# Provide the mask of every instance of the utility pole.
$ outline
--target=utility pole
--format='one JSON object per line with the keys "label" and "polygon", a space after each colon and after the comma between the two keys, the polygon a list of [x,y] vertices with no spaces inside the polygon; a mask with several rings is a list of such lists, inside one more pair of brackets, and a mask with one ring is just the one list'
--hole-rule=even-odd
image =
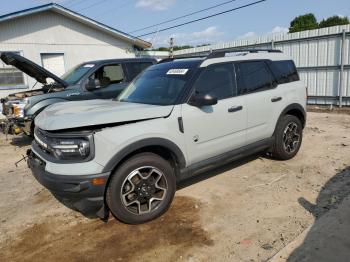
{"label": "utility pole", "polygon": [[174,39],[172,36],[170,39],[170,56],[169,54],[170,58],[173,58],[175,56],[173,55],[174,49]]}

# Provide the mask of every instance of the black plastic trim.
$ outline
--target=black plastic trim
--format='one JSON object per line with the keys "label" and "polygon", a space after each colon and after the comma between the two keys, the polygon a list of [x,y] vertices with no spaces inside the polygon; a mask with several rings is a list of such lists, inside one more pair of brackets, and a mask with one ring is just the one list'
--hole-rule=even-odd
{"label": "black plastic trim", "polygon": [[181,170],[179,177],[178,176],[179,181],[189,178],[197,174],[219,167],[224,165],[230,162],[246,157],[262,151],[272,146],[274,142],[274,137],[270,137],[272,138],[265,139],[237,149],[228,152],[193,164],[188,167]]}
{"label": "black plastic trim", "polygon": [[282,116],[286,115],[287,112],[291,110],[297,110],[301,112],[303,116],[303,119],[302,124],[304,128],[306,124],[307,114],[305,110],[302,105],[296,103],[292,103],[294,104],[291,104],[284,109],[280,115],[278,120],[279,122],[279,120]]}
{"label": "black plastic trim", "polygon": [[174,143],[169,140],[161,138],[148,138],[133,143],[121,150],[110,159],[106,165],[103,170],[103,172],[109,172],[115,169],[116,166],[128,155],[136,151],[145,147],[154,146],[161,146],[168,149],[171,152],[176,156],[180,168],[184,168],[186,165],[186,161],[183,153],[179,147]]}

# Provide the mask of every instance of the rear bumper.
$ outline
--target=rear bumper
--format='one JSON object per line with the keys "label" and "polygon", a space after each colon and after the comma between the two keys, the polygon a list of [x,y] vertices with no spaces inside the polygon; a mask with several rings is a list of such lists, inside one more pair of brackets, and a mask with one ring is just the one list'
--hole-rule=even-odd
{"label": "rear bumper", "polygon": [[45,170],[45,162],[29,149],[28,154],[28,165],[37,181],[49,190],[63,204],[70,208],[78,211],[87,216],[94,216],[104,205],[104,196],[106,183],[98,185],[93,185],[93,180],[98,179],[101,181],[107,181],[110,175],[110,172],[100,174],[76,176],[72,175],[62,175],[52,174],[46,171]]}

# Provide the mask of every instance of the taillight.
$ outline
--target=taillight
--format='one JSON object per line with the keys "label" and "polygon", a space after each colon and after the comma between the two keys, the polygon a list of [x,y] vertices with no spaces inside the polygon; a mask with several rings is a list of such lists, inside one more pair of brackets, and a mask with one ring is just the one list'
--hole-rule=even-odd
{"label": "taillight", "polygon": [[306,85],[305,89],[306,93],[306,99],[308,96],[308,87]]}

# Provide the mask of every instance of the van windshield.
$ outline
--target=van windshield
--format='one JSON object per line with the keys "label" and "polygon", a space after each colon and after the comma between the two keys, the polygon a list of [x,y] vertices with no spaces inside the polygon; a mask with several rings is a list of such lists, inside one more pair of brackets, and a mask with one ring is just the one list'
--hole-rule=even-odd
{"label": "van windshield", "polygon": [[77,84],[88,71],[96,65],[93,64],[81,64],[73,68],[64,74],[61,78],[70,85],[72,85]]}
{"label": "van windshield", "polygon": [[192,74],[192,69],[153,69],[145,71],[138,77],[132,82],[129,85],[121,94],[118,98],[119,101],[124,102],[138,103],[158,105],[171,105],[175,104],[179,97],[184,91],[185,85],[190,78]]}

